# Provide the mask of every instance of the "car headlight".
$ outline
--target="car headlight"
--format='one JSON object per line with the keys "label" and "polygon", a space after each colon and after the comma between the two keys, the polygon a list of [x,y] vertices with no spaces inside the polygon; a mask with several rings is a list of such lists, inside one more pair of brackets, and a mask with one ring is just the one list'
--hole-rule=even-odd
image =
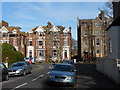
{"label": "car headlight", "polygon": [[21,71],[23,69],[17,69],[17,71]]}
{"label": "car headlight", "polygon": [[66,76],[66,79],[70,79],[69,80],[74,78],[72,76],[68,76],[67,78]]}
{"label": "car headlight", "polygon": [[16,73],[20,73],[18,72],[22,71],[22,69],[18,69],[17,68]]}
{"label": "car headlight", "polygon": [[53,78],[55,76],[51,75],[50,74],[50,78]]}

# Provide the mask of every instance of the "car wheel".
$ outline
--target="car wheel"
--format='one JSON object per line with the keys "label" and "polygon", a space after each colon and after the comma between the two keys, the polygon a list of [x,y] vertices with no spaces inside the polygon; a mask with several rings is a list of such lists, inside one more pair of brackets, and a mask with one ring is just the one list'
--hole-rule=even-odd
{"label": "car wheel", "polygon": [[30,74],[32,74],[32,70],[31,69]]}
{"label": "car wheel", "polygon": [[5,77],[5,81],[8,81],[9,79],[9,77],[8,73]]}
{"label": "car wheel", "polygon": [[27,75],[26,74],[25,69],[23,72],[23,76]]}

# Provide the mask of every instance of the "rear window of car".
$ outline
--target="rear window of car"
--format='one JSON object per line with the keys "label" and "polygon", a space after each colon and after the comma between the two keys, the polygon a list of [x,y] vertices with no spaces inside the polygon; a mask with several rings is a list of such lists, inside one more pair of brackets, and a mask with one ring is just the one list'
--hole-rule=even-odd
{"label": "rear window of car", "polygon": [[12,67],[17,67],[22,66],[26,63],[14,63],[13,62]]}

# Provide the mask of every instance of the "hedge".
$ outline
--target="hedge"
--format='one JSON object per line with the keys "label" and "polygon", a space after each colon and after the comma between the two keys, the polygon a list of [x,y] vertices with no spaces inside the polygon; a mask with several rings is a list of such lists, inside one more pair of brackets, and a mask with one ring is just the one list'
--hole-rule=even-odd
{"label": "hedge", "polygon": [[24,56],[21,52],[17,51],[16,51],[15,47],[9,44],[5,43],[3,43],[2,46],[2,62],[8,62],[9,66],[13,63],[19,61],[23,61],[24,60]]}

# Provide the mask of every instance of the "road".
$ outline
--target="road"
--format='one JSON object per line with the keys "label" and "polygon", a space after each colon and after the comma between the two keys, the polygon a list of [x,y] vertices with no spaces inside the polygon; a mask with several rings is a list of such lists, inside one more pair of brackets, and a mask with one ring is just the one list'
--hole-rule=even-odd
{"label": "road", "polygon": [[75,87],[66,86],[50,85],[49,84],[47,78],[48,78],[49,66],[51,66],[51,64],[33,64],[33,69],[32,74],[28,74],[25,76],[19,76],[9,77],[11,78],[7,81],[3,81],[2,84],[2,89],[5,90],[3,89],[12,90],[17,90],[21,89],[20,90],[24,88],[28,89],[32,89],[33,90],[37,88],[37,89],[41,90],[41,89],[43,90],[47,88],[58,88],[62,89],[66,88],[73,89],[73,90],[82,88],[86,89],[95,88],[118,88],[118,85],[117,85],[110,80],[105,76],[102,74],[98,72],[97,72],[95,68],[96,68],[94,64],[78,64],[77,67],[78,75],[77,82],[75,86]]}

